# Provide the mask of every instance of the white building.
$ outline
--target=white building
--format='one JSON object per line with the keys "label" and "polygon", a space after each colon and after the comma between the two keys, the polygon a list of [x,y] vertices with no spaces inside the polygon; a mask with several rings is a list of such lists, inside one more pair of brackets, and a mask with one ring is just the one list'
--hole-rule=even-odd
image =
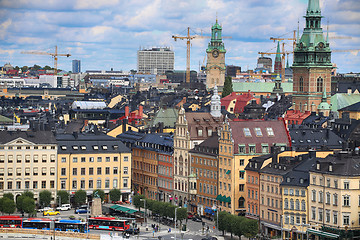
{"label": "white building", "polygon": [[152,48],[150,49],[144,49],[138,50],[137,55],[137,68],[139,73],[163,74],[168,70],[174,70],[174,52],[169,48]]}

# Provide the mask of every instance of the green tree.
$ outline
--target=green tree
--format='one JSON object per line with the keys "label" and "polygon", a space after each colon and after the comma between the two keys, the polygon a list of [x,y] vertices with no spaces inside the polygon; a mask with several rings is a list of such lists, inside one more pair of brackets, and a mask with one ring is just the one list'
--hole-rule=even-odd
{"label": "green tree", "polygon": [[47,190],[44,190],[39,193],[39,202],[40,206],[49,206],[51,201],[51,196],[52,196],[51,192]]}
{"label": "green tree", "polygon": [[93,195],[92,195],[94,199],[96,197],[94,196],[99,196],[101,199],[101,201],[104,201],[105,197],[105,193],[104,191],[100,189],[97,189],[93,191]]}
{"label": "green tree", "polygon": [[164,208],[164,204],[163,202],[155,201],[152,206],[152,211],[154,214],[158,214],[160,215],[162,207],[163,208]]}
{"label": "green tree", "polygon": [[14,195],[11,193],[6,193],[2,195],[4,196],[2,197],[7,198],[11,200],[14,201]]}
{"label": "green tree", "polygon": [[175,217],[175,210],[176,206],[169,204],[166,209],[166,217],[173,218]]}
{"label": "green tree", "polygon": [[24,66],[21,68],[22,72],[26,72],[28,70],[28,66]]}
{"label": "green tree", "polygon": [[225,217],[226,227],[225,227],[226,229],[225,230],[231,234],[231,239],[233,238],[233,234],[235,230],[236,224],[236,216],[235,216],[231,214],[227,214]]}
{"label": "green tree", "polygon": [[32,68],[32,69],[37,70],[41,69],[41,66],[35,64]]}
{"label": "green tree", "polygon": [[144,204],[141,200],[141,199],[145,199],[144,195],[135,195],[133,198],[133,202],[134,206],[140,210],[140,208],[144,206],[143,204]]}
{"label": "green tree", "polygon": [[0,201],[1,205],[1,212],[5,213],[6,214],[11,214],[15,212],[16,206],[14,200],[11,199],[6,197],[2,197]]}
{"label": "green tree", "polygon": [[30,198],[34,199],[34,193],[29,191],[26,191],[21,194]]}
{"label": "green tree", "polygon": [[150,199],[146,199],[146,209],[150,210],[151,212],[153,209],[153,204],[155,201]]}
{"label": "green tree", "polygon": [[222,98],[227,96],[233,92],[233,88],[232,79],[230,76],[229,76],[225,77],[225,79],[224,86],[222,94]]}
{"label": "green tree", "polygon": [[116,202],[114,201],[119,201],[121,196],[121,193],[119,189],[115,189],[115,188],[111,190],[110,190],[109,194],[110,196],[110,200]]}
{"label": "green tree", "polygon": [[75,192],[74,196],[74,200],[76,205],[81,205],[86,203],[86,198],[87,196],[85,191],[83,190],[79,190]]}
{"label": "green tree", "polygon": [[250,219],[245,219],[243,222],[244,233],[243,235],[248,238],[254,238],[257,234],[259,230],[258,222],[256,220]]}
{"label": "green tree", "polygon": [[61,190],[57,192],[57,195],[58,199],[61,199],[61,203],[59,204],[65,204],[69,203],[69,194],[68,192],[64,190]]}
{"label": "green tree", "polygon": [[23,211],[29,214],[29,216],[35,212],[35,203],[34,199],[27,196],[24,196],[23,203]]}
{"label": "green tree", "polygon": [[242,217],[236,216],[236,218],[233,224],[233,232],[234,230],[233,234],[239,237],[239,240],[241,240],[241,236],[244,235],[244,222],[246,219]]}
{"label": "green tree", "polygon": [[223,236],[226,230],[226,226],[227,224],[225,220],[225,219],[228,214],[228,213],[224,211],[220,211],[222,212],[219,212],[218,217],[219,218],[218,221],[216,219],[217,215],[215,216],[215,220],[218,224],[217,228],[221,231]]}
{"label": "green tree", "polygon": [[187,218],[187,208],[185,208],[181,207],[183,208],[178,208],[177,211],[176,216],[177,214],[177,220],[179,220],[181,225],[182,223],[182,221]]}
{"label": "green tree", "polygon": [[47,64],[44,68],[44,70],[51,70],[53,69],[49,66]]}
{"label": "green tree", "polygon": [[24,212],[23,205],[23,201],[25,197],[26,199],[26,196],[22,194],[23,195],[18,196],[16,200],[16,207],[19,212],[23,213]]}

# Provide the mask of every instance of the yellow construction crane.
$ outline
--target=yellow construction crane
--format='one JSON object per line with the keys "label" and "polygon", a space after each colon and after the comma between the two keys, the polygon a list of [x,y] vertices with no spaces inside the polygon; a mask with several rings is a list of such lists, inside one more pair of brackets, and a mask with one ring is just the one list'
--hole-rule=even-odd
{"label": "yellow construction crane", "polygon": [[174,36],[173,34],[172,38],[176,41],[178,40],[176,39],[185,40],[186,38],[187,42],[187,50],[186,67],[186,83],[190,83],[190,44],[191,40],[192,40],[197,37],[193,35],[192,37],[190,34],[190,27],[188,27],[187,30],[187,36]]}
{"label": "yellow construction crane", "polygon": [[27,54],[44,55],[51,55],[54,59],[54,75],[57,75],[57,66],[58,56],[64,56],[68,57],[72,55],[68,54],[62,54],[58,53],[58,50],[56,45],[55,48],[55,52],[53,53],[46,52],[34,51],[22,51],[21,54]]}
{"label": "yellow construction crane", "polygon": [[[190,52],[191,40],[195,39],[196,38],[212,38],[208,36],[196,35],[190,35],[190,27],[188,27],[187,30],[187,35],[185,36],[177,36],[173,35],[172,37],[176,42],[177,40],[178,39],[183,40],[187,40],[187,50],[186,67],[186,82],[189,83],[190,83]],[[224,36],[221,38],[230,38],[232,37]]]}

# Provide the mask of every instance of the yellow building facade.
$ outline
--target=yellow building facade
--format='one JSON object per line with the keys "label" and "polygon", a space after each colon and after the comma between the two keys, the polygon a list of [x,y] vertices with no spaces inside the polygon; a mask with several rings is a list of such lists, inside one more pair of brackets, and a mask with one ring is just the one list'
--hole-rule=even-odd
{"label": "yellow building facade", "polygon": [[119,189],[122,195],[120,200],[127,201],[131,192],[131,152],[123,143],[116,139],[105,135],[87,134],[72,134],[57,135],[58,147],[57,182],[57,190],[63,190],[67,191],[71,194],[75,194],[76,191],[81,189],[87,192],[87,195],[91,195],[95,189],[102,189],[107,195],[111,189]]}

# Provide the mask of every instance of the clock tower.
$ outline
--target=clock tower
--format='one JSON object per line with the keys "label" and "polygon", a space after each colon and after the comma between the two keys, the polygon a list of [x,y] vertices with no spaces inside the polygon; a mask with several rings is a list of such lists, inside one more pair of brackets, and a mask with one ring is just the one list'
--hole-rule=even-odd
{"label": "clock tower", "polygon": [[[331,57],[331,51],[329,45],[328,38],[325,39],[321,25],[321,11],[319,3],[319,0],[309,0],[305,18],[306,20],[306,24],[301,38],[297,37],[296,47],[294,51],[293,76],[293,108],[294,110],[318,112],[318,106],[323,101],[327,102],[331,91],[331,72],[332,68]],[[324,94],[325,100],[323,97]]]}
{"label": "clock tower", "polygon": [[206,82],[206,89],[213,89],[215,85],[222,87],[224,86],[226,66],[225,65],[225,55],[226,51],[224,45],[222,41],[222,35],[221,37],[222,27],[218,23],[217,19],[216,22],[212,27],[211,40],[206,50],[207,54],[206,75],[207,73]]}

